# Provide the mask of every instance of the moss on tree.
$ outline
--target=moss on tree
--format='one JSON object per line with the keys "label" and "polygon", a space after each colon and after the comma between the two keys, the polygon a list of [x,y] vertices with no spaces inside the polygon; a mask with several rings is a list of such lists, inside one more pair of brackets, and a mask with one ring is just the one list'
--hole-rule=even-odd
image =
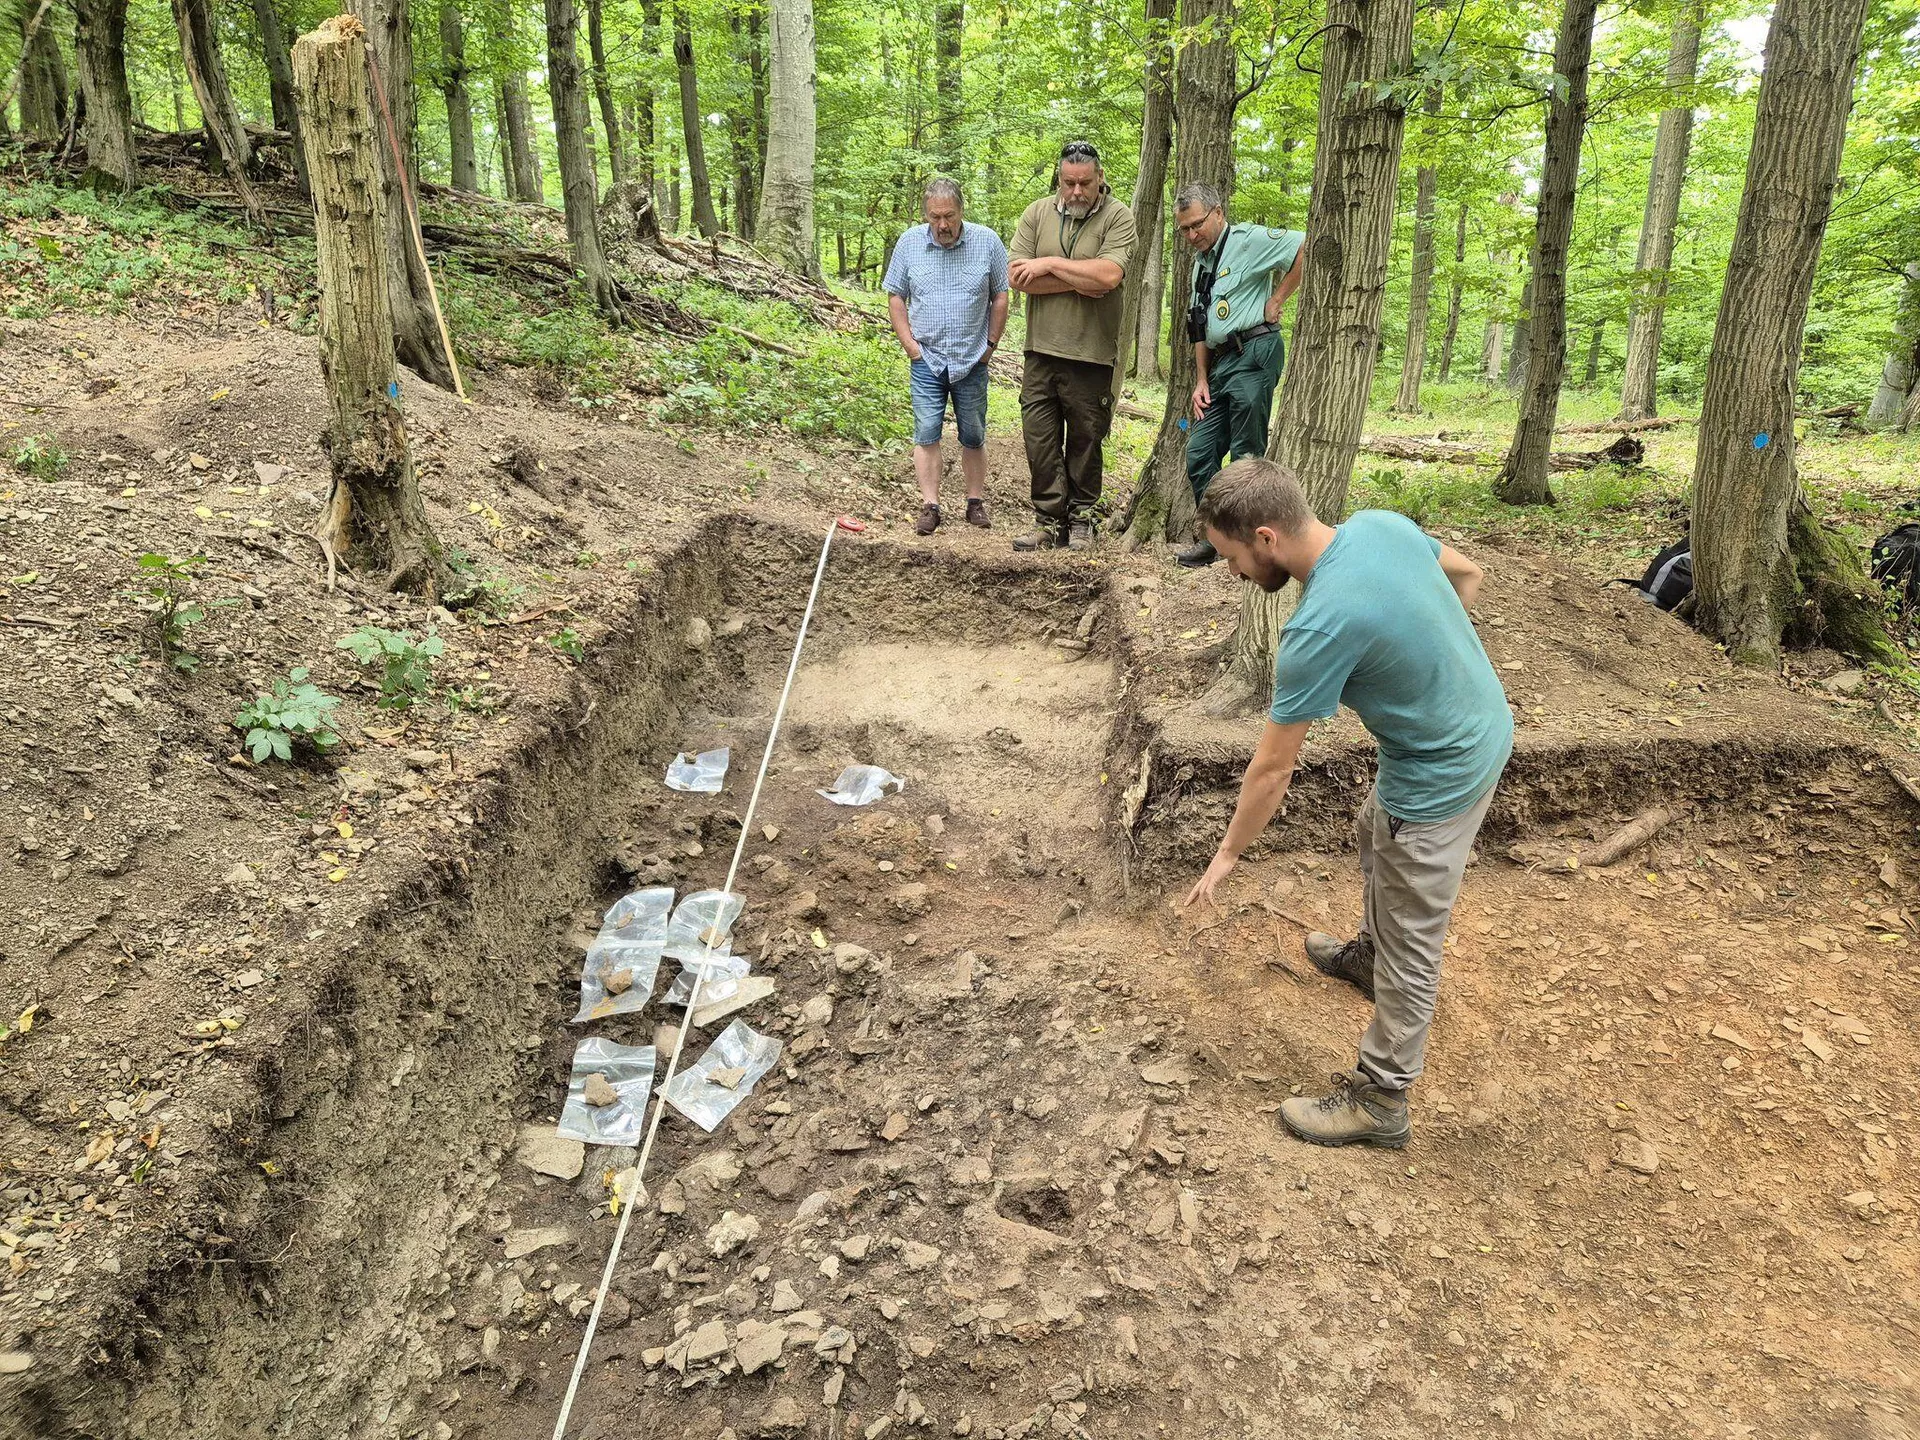
{"label": "moss on tree", "polygon": [[1893,663],[1903,658],[1886,631],[1884,597],[1868,575],[1853,545],[1840,535],[1823,527],[1801,496],[1789,508],[1789,549],[1793,562],[1794,591],[1784,619],[1782,642],[1793,649],[1823,645],[1863,660]]}

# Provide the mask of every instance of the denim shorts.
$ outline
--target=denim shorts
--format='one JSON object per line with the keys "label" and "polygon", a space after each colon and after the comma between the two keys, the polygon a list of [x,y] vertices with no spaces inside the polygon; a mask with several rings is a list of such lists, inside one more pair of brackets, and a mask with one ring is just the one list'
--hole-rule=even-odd
{"label": "denim shorts", "polygon": [[963,448],[980,449],[985,443],[988,384],[988,365],[984,358],[957,381],[949,381],[944,373],[937,373],[921,359],[910,363],[910,391],[914,422],[914,444],[922,446],[939,445],[950,395],[960,444]]}

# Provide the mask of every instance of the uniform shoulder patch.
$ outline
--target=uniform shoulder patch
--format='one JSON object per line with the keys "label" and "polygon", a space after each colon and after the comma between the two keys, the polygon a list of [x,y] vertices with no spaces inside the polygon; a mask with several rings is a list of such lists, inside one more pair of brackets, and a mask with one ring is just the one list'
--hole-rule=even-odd
{"label": "uniform shoulder patch", "polygon": [[1268,238],[1277,240],[1283,238],[1286,232],[1278,228],[1268,227],[1266,231]]}
{"label": "uniform shoulder patch", "polygon": [[1218,272],[1216,276],[1216,281],[1226,280],[1233,273],[1231,267],[1223,267]]}

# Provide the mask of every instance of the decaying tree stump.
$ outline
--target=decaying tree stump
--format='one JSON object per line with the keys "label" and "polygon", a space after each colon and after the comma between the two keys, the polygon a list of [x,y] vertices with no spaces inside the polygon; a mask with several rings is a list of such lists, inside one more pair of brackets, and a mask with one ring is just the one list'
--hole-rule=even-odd
{"label": "decaying tree stump", "polygon": [[330,581],[337,554],[353,546],[374,566],[385,568],[388,587],[438,598],[446,584],[443,550],[425,515],[403,422],[389,292],[385,200],[370,93],[363,24],[347,14],[330,18],[293,47],[294,79],[315,206],[322,370],[328,393],[332,491],[314,535],[328,555]]}

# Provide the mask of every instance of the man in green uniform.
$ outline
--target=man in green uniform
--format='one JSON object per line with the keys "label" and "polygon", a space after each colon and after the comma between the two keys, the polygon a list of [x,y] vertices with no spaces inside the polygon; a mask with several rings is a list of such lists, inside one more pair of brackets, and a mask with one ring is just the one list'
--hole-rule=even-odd
{"label": "man in green uniform", "polygon": [[[1282,307],[1300,283],[1304,233],[1228,222],[1221,193],[1211,185],[1196,182],[1180,188],[1175,201],[1176,227],[1195,252],[1188,334],[1195,347],[1197,373],[1186,453],[1187,470],[1196,505],[1229,452],[1236,460],[1265,454],[1274,393],[1285,353],[1278,322]],[[1176,563],[1190,569],[1212,564],[1220,557],[1202,533],[1195,544],[1175,554]]]}
{"label": "man in green uniform", "polygon": [[1021,216],[1010,251],[1009,284],[1028,296],[1021,407],[1036,527],[1013,542],[1015,550],[1090,547],[1093,541],[1092,509],[1102,495],[1103,447],[1112,419],[1113,368],[1117,360],[1124,274],[1137,232],[1131,211],[1108,190],[1097,149],[1086,141],[1072,141],[1061,149],[1054,193],[1032,203]]}

